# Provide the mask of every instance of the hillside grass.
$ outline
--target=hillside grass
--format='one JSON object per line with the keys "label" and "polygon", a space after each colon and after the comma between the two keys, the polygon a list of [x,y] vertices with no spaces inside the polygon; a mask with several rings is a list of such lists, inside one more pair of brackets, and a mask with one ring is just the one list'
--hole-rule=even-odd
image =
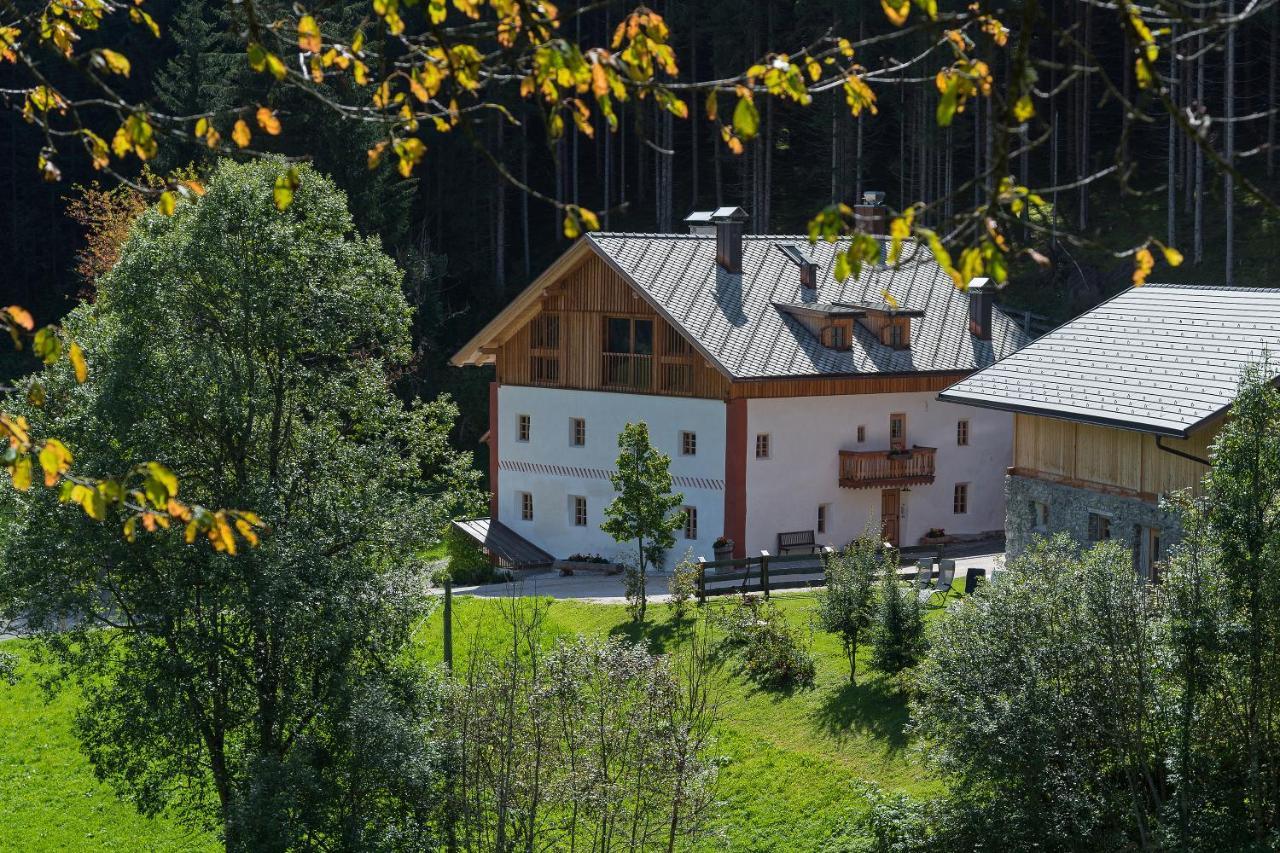
{"label": "hillside grass", "polygon": [[[848,684],[847,665],[837,638],[812,628],[816,598],[811,592],[774,597],[788,619],[802,631],[817,661],[817,680],[813,689],[768,692],[735,674],[731,658],[722,669],[715,751],[723,763],[717,794],[722,803],[714,823],[717,835],[702,848],[750,851],[843,849],[865,804],[852,786],[864,780],[921,797],[941,791],[907,738],[907,700],[898,682],[866,668],[867,649],[860,650],[858,686]],[[22,658],[20,682],[12,686],[0,683],[0,840],[0,851],[106,850],[199,851],[218,849],[213,835],[194,833],[170,820],[144,818],[96,777],[77,745],[72,728],[75,693],[63,692],[47,702],[37,683],[38,667],[30,658],[30,647],[20,640],[3,644]],[[651,604],[645,626],[631,624],[624,606],[542,600],[546,605],[544,643],[580,633],[599,636],[618,635],[648,644],[655,652],[678,652],[687,635],[690,621],[675,623],[667,605]],[[455,659],[461,666],[471,649],[501,651],[507,624],[502,600],[457,597],[454,612]],[[423,621],[414,639],[427,660],[440,660],[442,616],[438,610]],[[730,604],[720,598],[707,605],[712,611]],[[930,621],[942,615],[940,606],[928,610]]]}

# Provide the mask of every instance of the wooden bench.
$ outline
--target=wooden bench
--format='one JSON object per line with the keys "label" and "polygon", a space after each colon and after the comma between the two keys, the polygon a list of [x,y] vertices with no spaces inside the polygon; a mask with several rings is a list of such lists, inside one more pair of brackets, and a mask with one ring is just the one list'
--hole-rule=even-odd
{"label": "wooden bench", "polygon": [[815,553],[817,550],[814,530],[805,530],[803,531],[782,532],[777,535],[778,545],[777,550],[779,555],[786,555],[792,553]]}

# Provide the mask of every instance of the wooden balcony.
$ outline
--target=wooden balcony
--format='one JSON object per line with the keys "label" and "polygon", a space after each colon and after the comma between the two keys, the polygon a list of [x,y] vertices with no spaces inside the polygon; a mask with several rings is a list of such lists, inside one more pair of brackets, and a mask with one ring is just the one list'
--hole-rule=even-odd
{"label": "wooden balcony", "polygon": [[839,450],[839,486],[849,488],[890,488],[904,486],[932,484],[934,480],[936,448],[916,446],[905,450],[860,451]]}
{"label": "wooden balcony", "polygon": [[639,391],[652,391],[654,387],[653,356],[643,355],[603,353],[602,380],[603,387]]}

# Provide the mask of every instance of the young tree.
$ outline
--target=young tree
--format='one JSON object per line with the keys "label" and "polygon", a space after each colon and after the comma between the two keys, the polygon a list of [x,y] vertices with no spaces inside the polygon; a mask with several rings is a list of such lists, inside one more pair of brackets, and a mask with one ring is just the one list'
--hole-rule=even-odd
{"label": "young tree", "polygon": [[[272,203],[280,163],[220,164],[201,199],[180,203],[170,217],[150,210],[137,221],[114,269],[98,279],[98,300],[75,310],[66,322],[96,368],[80,386],[67,365],[55,365],[41,377],[50,406],[26,410],[34,432],[56,431],[89,471],[127,471],[137,460],[158,458],[180,476],[182,499],[254,507],[272,523],[258,548],[238,554],[187,547],[174,535],[122,540],[118,530],[60,510],[52,489],[12,494],[0,574],[47,651],[82,688],[76,730],[96,770],[150,814],[169,809],[191,823],[216,827],[229,849],[286,850],[321,836],[349,849],[398,835],[412,846],[431,828],[420,812],[431,807],[438,778],[421,726],[432,692],[401,654],[423,609],[425,584],[414,556],[452,516],[481,502],[468,457],[449,448],[448,433],[457,411],[447,399],[406,406],[392,393],[388,374],[409,356],[408,315],[397,269],[374,241],[354,236],[344,197],[321,175],[298,166],[305,179],[285,212]],[[72,630],[58,631],[65,616],[76,618]]]}
{"label": "young tree", "polygon": [[873,612],[872,606],[876,572],[885,568],[881,559],[877,538],[868,531],[827,562],[825,587],[819,594],[819,622],[823,630],[839,635],[848,660],[850,684],[856,684],[856,664],[857,644],[862,632],[870,623]]}
{"label": "young tree", "polygon": [[901,583],[895,571],[885,570],[880,584],[878,608],[872,634],[872,663],[878,669],[889,674],[896,674],[917,664],[923,655],[927,644],[920,605],[915,590]]}
{"label": "young tree", "polygon": [[651,446],[647,423],[627,423],[618,440],[620,451],[611,479],[618,496],[605,508],[605,520],[600,528],[621,543],[635,540],[637,551],[638,595],[635,613],[636,621],[643,621],[647,602],[645,587],[648,565],[661,565],[666,553],[675,543],[674,531],[684,523],[684,514],[676,511],[683,501],[682,493],[672,493],[672,478],[669,471],[670,458]]}

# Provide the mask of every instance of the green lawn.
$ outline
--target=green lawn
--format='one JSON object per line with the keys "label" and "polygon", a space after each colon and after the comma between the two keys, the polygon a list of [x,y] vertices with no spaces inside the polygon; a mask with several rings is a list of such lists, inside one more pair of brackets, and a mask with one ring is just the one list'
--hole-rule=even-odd
{"label": "green lawn", "polygon": [[[715,748],[725,761],[718,792],[723,802],[717,828],[722,840],[706,845],[714,850],[726,843],[735,850],[821,849],[840,834],[863,807],[849,785],[862,779],[921,796],[938,791],[905,737],[906,703],[895,682],[860,667],[858,687],[849,687],[844,656],[835,638],[813,630],[810,641],[818,663],[816,688],[783,694],[763,691],[725,669]],[[216,847],[215,838],[190,833],[171,821],[144,819],[95,779],[71,732],[72,697],[64,694],[48,705],[35,683],[34,666],[24,658],[23,679],[15,686],[0,686],[0,851],[91,850],[205,851]],[[644,631],[631,626],[623,606],[557,601],[549,604],[546,640],[562,635],[615,633],[647,641],[656,650],[671,652],[680,641],[664,605],[653,605]],[[499,601],[461,597],[455,600],[455,656],[462,662],[472,642],[498,647],[503,623]],[[806,593],[776,597],[786,614],[809,635],[815,597]],[[441,617],[438,612],[422,624],[417,640],[430,660],[440,656]],[[25,655],[24,643],[8,642],[5,647]],[[724,599],[707,606],[725,607]]]}
{"label": "green lawn", "polygon": [[0,683],[0,851],[189,851],[218,850],[212,836],[193,834],[171,821],[141,817],[130,804],[117,798],[110,787],[96,779],[72,732],[73,697],[63,694],[47,704],[35,680],[35,668],[27,659],[23,642],[7,641],[4,650],[17,652],[23,661],[17,686]]}

